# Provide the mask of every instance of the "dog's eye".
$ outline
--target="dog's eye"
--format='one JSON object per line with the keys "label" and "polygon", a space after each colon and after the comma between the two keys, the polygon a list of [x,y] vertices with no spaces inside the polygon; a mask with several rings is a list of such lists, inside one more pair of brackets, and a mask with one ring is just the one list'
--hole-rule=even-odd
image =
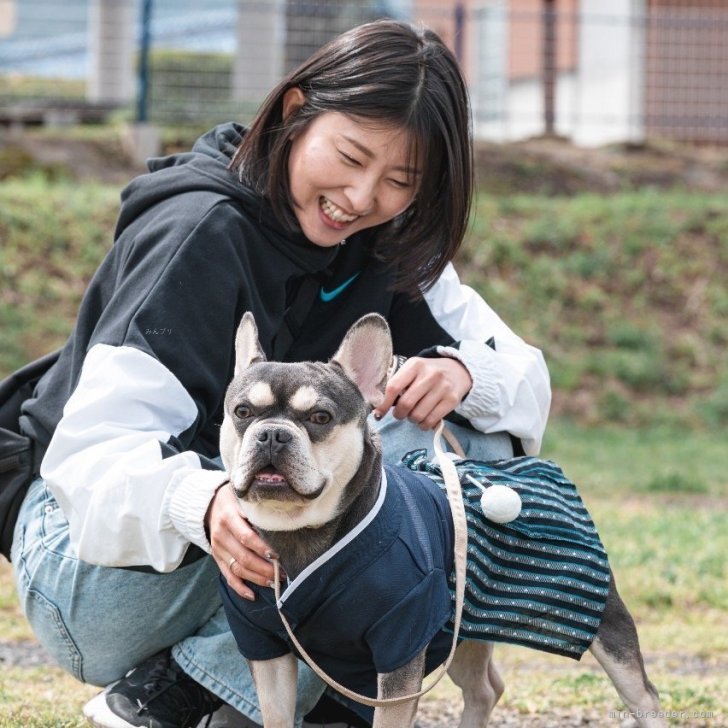
{"label": "dog's eye", "polygon": [[241,419],[244,419],[252,416],[252,411],[249,406],[243,405],[238,405],[234,410],[235,416]]}
{"label": "dog's eye", "polygon": [[313,423],[319,425],[324,425],[330,422],[331,416],[328,412],[322,411],[316,411],[311,414],[309,419]]}

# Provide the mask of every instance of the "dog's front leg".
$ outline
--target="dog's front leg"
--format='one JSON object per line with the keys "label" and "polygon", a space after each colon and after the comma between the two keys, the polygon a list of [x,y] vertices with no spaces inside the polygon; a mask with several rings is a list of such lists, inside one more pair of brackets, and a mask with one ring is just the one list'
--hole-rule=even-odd
{"label": "dog's front leg", "polygon": [[248,661],[255,685],[265,728],[294,728],[297,690],[297,660],[293,654],[288,654],[277,658],[263,661]]}
{"label": "dog's front leg", "polygon": [[[397,670],[387,673],[379,673],[378,678],[378,699],[393,698],[418,692],[421,687],[424,674],[426,647],[407,664]],[[373,728],[410,728],[414,723],[419,699],[413,699],[404,703],[377,707],[374,714]]]}

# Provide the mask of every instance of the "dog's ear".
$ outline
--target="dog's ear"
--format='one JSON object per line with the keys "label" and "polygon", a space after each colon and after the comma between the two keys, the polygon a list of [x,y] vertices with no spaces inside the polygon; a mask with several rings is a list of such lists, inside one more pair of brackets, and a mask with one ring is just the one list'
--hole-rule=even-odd
{"label": "dog's ear", "polygon": [[377,314],[368,314],[354,323],[345,336],[338,350],[331,360],[339,364],[347,375],[359,388],[366,401],[375,407],[382,401],[387,381],[387,375],[392,359],[392,341],[389,327],[385,319]]}
{"label": "dog's ear", "polygon": [[235,345],[235,352],[236,356],[235,365],[235,375],[237,375],[253,363],[266,361],[266,357],[260,345],[258,338],[258,332],[254,317],[252,313],[248,311],[244,315],[240,323],[236,334]]}

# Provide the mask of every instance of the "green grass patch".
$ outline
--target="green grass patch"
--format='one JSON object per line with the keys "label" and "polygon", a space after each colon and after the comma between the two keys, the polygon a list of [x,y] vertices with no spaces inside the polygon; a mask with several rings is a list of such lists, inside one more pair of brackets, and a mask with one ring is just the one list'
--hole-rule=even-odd
{"label": "green grass patch", "polygon": [[72,80],[60,78],[48,78],[22,75],[18,74],[2,74],[0,78],[0,96],[5,104],[10,104],[23,100],[37,98],[45,100],[51,99],[80,100],[85,99],[86,85],[84,80]]}
{"label": "green grass patch", "polygon": [[648,492],[696,493],[696,494],[708,493],[708,484],[692,475],[676,472],[669,472],[656,475],[645,485],[644,490]]}
{"label": "green grass patch", "polygon": [[[617,500],[587,499],[587,505],[597,525],[609,554],[620,592],[636,613],[650,619],[657,619],[674,609],[678,612],[720,610],[728,606],[728,568],[724,556],[728,551],[728,532],[725,528],[728,511],[725,500],[706,499],[696,502],[651,496],[655,505],[646,500],[630,498]],[[715,638],[728,651],[728,636]]]}
{"label": "green grass patch", "polygon": [[584,422],[616,421],[635,426],[658,423],[718,427],[728,423],[725,353],[728,336],[728,296],[724,282],[728,277],[728,198],[723,194],[702,194],[676,189],[668,191],[641,190],[610,195],[578,194],[566,199],[531,195],[479,196],[471,234],[460,257],[464,279],[481,293],[520,334],[544,350],[553,375],[556,412],[575,416]]}
{"label": "green grass patch", "polygon": [[98,688],[82,685],[57,667],[11,668],[4,667],[0,675],[0,728],[80,728],[88,725],[80,712],[83,703],[98,692]]}
{"label": "green grass patch", "polygon": [[569,419],[554,419],[549,425],[541,455],[560,463],[568,463],[570,468],[567,474],[583,489],[596,496],[619,499],[643,493],[664,492],[689,496],[697,493],[723,498],[728,497],[728,450],[725,444],[725,431],[690,430],[685,428],[659,427],[644,429],[614,426],[606,427],[589,427]]}
{"label": "green grass patch", "polygon": [[59,346],[69,334],[83,293],[96,268],[111,244],[114,224],[118,209],[118,188],[95,185],[79,185],[70,181],[52,182],[40,175],[24,180],[7,180],[0,188],[0,275],[0,376]]}

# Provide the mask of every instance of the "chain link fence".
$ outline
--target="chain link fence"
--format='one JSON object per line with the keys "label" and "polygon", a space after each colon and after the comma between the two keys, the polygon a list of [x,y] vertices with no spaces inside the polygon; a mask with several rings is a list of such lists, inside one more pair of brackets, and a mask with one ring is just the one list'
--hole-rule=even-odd
{"label": "chain link fence", "polygon": [[475,136],[491,140],[515,140],[543,134],[563,136],[579,144],[594,145],[662,139],[711,144],[728,144],[728,0],[206,0],[37,0],[0,0],[0,124],[64,123],[113,117],[165,125],[206,125],[233,118],[245,122],[278,79],[328,39],[357,24],[384,16],[427,25],[439,32],[459,58],[470,85]]}

